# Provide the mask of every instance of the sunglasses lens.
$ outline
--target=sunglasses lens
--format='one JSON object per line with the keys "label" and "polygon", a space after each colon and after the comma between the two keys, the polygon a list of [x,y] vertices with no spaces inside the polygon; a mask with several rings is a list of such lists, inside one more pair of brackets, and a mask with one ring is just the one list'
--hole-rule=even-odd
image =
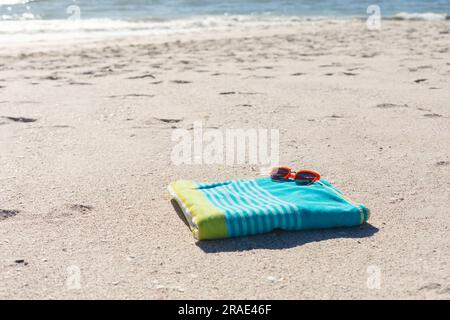
{"label": "sunglasses lens", "polygon": [[272,179],[282,179],[286,177],[289,173],[289,170],[285,168],[273,168],[271,172],[271,175]]}
{"label": "sunglasses lens", "polygon": [[317,177],[317,175],[313,173],[309,172],[298,172],[296,175],[295,180],[298,184],[303,185],[307,185],[313,182]]}

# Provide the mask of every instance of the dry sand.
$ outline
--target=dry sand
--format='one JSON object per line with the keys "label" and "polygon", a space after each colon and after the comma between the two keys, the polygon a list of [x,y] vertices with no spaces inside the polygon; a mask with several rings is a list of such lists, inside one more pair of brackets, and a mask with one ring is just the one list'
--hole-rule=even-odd
{"label": "dry sand", "polygon": [[[450,298],[449,252],[450,192],[450,21],[434,22],[385,21],[380,31],[368,31],[362,21],[304,22],[294,27],[255,27],[229,32],[211,32],[155,38],[141,37],[75,44],[5,48],[0,51],[0,298],[259,298],[270,299],[323,298]],[[275,128],[280,130],[281,164],[314,169],[352,198],[368,206],[372,212],[370,223],[357,228],[276,233],[221,241],[196,242],[172,206],[166,187],[170,181],[181,178],[205,181],[259,176],[254,166],[172,165],[170,155],[173,145],[170,137],[174,128],[191,128],[193,121],[203,121],[204,127],[231,128]],[[181,119],[170,124],[157,119]]]}

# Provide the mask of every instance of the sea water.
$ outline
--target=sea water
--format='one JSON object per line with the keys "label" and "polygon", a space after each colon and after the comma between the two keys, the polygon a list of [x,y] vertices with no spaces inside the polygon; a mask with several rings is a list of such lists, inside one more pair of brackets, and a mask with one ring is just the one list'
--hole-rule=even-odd
{"label": "sea water", "polygon": [[104,35],[108,34],[121,35],[145,33],[187,32],[204,28],[227,27],[249,24],[281,24],[304,19],[321,19],[332,18],[342,19],[367,17],[369,6],[374,5],[378,6],[382,18],[388,19],[411,20],[415,19],[426,20],[442,20],[449,19],[450,7],[450,0],[302,0],[135,0],[0,0],[0,44],[9,42],[34,41],[52,38],[57,39],[84,37],[91,35]]}

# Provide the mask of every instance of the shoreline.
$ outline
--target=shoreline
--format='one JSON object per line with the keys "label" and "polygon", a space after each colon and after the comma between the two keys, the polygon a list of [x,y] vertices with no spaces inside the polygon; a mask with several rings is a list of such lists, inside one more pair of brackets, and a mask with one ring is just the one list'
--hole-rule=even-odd
{"label": "shoreline", "polygon": [[358,31],[365,31],[372,36],[376,36],[383,33],[383,25],[387,25],[389,29],[397,27],[402,28],[405,26],[420,27],[435,26],[442,26],[445,33],[450,25],[450,20],[436,21],[408,20],[383,20],[380,30],[368,30],[366,24],[365,20],[356,19],[330,20],[307,20],[299,22],[294,25],[290,24],[272,25],[268,24],[235,26],[230,28],[210,28],[194,30],[190,30],[185,32],[173,32],[165,34],[135,34],[131,33],[127,35],[98,35],[94,38],[68,38],[30,42],[4,43],[3,48],[8,49],[8,55],[0,51],[0,56],[8,56],[12,54],[17,54],[23,50],[27,50],[27,53],[52,50],[69,49],[75,45],[85,48],[101,46],[106,41],[111,41],[119,43],[141,43],[145,42],[160,43],[175,41],[190,41],[195,34],[196,39],[200,40],[231,37],[243,37],[246,33],[255,34],[264,34],[291,33],[291,30],[299,30],[304,29],[314,31],[315,28],[338,28],[342,25]]}
{"label": "shoreline", "polygon": [[[100,19],[62,20],[9,20],[0,21],[0,41],[4,47],[44,45],[49,44],[71,44],[107,40],[116,40],[129,37],[170,37],[204,33],[225,32],[237,32],[241,30],[263,28],[294,28],[309,24],[344,23],[361,22],[364,26],[369,16],[300,16],[244,15],[226,16],[203,16],[162,20],[122,20]],[[399,22],[408,23],[429,23],[450,21],[450,14],[446,13],[400,13],[391,17],[380,16],[381,23]]]}

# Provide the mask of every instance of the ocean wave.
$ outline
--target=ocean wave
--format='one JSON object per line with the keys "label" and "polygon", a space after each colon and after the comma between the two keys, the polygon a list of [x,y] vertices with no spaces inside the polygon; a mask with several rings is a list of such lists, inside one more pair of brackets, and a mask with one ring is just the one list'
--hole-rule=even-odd
{"label": "ocean wave", "polygon": [[33,1],[35,0],[0,0],[0,6],[3,5],[12,5],[25,4]]}
{"label": "ocean wave", "polygon": [[306,20],[311,20],[312,18],[273,16],[226,15],[222,16],[206,16],[174,19],[150,18],[135,20],[95,19],[63,20],[42,20],[37,17],[30,17],[26,19],[17,20],[7,19],[0,21],[0,34],[41,33],[62,33],[74,31],[85,32],[108,31],[118,31],[122,30],[135,31],[145,30],[156,33],[167,31],[178,31],[211,28],[224,28],[242,25],[258,25],[262,24],[279,25],[284,25]]}
{"label": "ocean wave", "polygon": [[444,13],[410,13],[402,12],[397,14],[396,14],[389,18],[393,20],[400,20],[419,21],[437,21],[450,20],[450,14]]}
{"label": "ocean wave", "polygon": [[186,33],[204,30],[224,30],[240,26],[277,25],[287,25],[301,21],[299,17],[293,17],[289,19],[281,17],[256,17],[242,15],[244,16],[213,16],[176,19],[149,18],[137,20],[90,19],[70,20],[29,20],[25,19],[19,20],[6,20],[0,21],[0,44],[60,40],[70,40],[99,38],[111,36],[144,35],[160,35],[176,33]]}
{"label": "ocean wave", "polygon": [[36,15],[29,12],[24,12],[26,13],[18,14],[6,14],[0,15],[0,22],[3,21],[14,21],[33,20],[39,20],[41,19],[39,15]]}
{"label": "ocean wave", "polygon": [[[346,21],[350,19],[367,19],[367,17],[336,17],[314,16],[286,16],[265,14],[267,15],[223,15],[199,16],[187,18],[148,18],[133,20],[98,19],[60,20],[44,20],[32,15],[0,20],[0,44],[10,44],[28,42],[33,42],[86,39],[101,38],[112,36],[145,35],[162,35],[176,33],[187,33],[205,30],[229,30],[237,27],[241,28],[259,26],[286,26],[299,25],[305,21],[318,21],[322,20],[335,21]],[[401,13],[384,19],[405,20],[443,20],[448,19],[449,15],[432,13],[422,14],[414,14]]]}

